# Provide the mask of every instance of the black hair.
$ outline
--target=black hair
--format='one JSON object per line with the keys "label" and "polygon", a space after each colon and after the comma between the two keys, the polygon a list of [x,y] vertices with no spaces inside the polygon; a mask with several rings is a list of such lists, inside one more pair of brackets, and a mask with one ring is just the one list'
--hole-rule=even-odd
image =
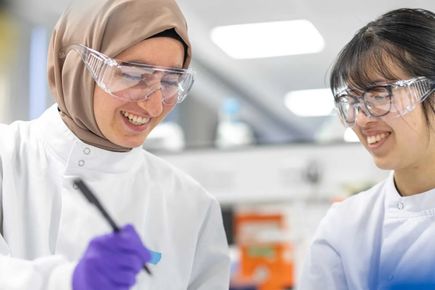
{"label": "black hair", "polygon": [[181,37],[175,30],[176,29],[167,29],[150,37],[150,38],[159,37],[168,37],[177,40],[183,44],[184,50],[184,59],[183,64],[184,64],[187,58],[188,54],[188,47],[184,40]]}
{"label": "black hair", "polygon": [[[412,77],[424,76],[435,81],[435,14],[429,10],[419,9],[402,8],[388,12],[360,29],[346,46],[341,51],[332,69],[330,80],[330,85],[334,94],[346,85],[354,89],[363,91],[368,85],[374,82],[373,75],[379,75],[388,80],[397,80],[398,78],[393,71],[394,66]],[[429,125],[428,112],[432,111],[435,115],[434,97],[433,93],[423,103],[425,118]]]}

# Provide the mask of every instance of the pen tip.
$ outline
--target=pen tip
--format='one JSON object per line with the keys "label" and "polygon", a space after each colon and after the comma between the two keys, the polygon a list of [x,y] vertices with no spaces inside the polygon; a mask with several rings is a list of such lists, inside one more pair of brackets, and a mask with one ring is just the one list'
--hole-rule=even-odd
{"label": "pen tip", "polygon": [[74,178],[73,180],[73,184],[77,185],[83,182],[82,181],[80,178]]}

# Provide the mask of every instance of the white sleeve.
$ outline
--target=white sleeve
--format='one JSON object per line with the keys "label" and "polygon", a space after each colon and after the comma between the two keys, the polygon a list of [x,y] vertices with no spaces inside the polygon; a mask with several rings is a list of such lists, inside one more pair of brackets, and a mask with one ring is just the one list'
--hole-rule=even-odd
{"label": "white sleeve", "polygon": [[15,258],[1,254],[0,255],[0,289],[17,290],[72,290],[72,273],[76,264],[66,262],[63,257],[57,256],[42,257],[32,261]]}
{"label": "white sleeve", "polygon": [[349,290],[347,284],[341,259],[339,254],[327,240],[322,238],[316,238],[309,249],[308,254],[305,259],[301,275],[298,280],[298,290],[316,290],[320,289],[325,290]]}
{"label": "white sleeve", "polygon": [[3,164],[0,157],[0,289],[15,290],[72,290],[72,273],[75,267],[75,263],[68,262],[66,259],[60,256],[51,256],[39,258],[31,261],[23,259],[15,258],[11,256],[9,247],[3,236],[3,185]]}
{"label": "white sleeve", "polygon": [[305,258],[305,259],[301,275],[298,280],[298,290],[315,290],[319,289],[328,290],[349,290],[346,280],[343,264],[339,252],[336,250],[327,237],[335,231],[331,232],[330,221],[327,220],[328,214],[322,221],[318,227],[317,232]]}
{"label": "white sleeve", "polygon": [[229,251],[222,220],[222,217],[219,205],[217,201],[214,199],[209,208],[200,231],[199,238],[196,250],[191,278],[189,283],[188,290],[229,290],[229,276],[230,266]]}

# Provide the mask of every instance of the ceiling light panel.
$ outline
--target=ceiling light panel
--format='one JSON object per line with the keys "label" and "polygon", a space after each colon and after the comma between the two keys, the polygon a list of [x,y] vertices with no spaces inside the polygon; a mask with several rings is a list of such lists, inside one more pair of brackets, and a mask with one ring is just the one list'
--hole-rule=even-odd
{"label": "ceiling light panel", "polygon": [[286,94],[284,102],[286,106],[290,111],[299,116],[304,117],[312,117],[327,116],[331,114],[334,108],[334,102],[333,97],[331,91],[327,88],[322,89],[315,89],[305,90],[291,91]]}
{"label": "ceiling light panel", "polygon": [[323,50],[324,46],[324,39],[312,23],[307,20],[301,20],[283,21],[222,26],[213,28],[211,32],[211,40],[228,55],[233,58],[238,59],[244,59],[261,58],[281,56],[317,53]]}

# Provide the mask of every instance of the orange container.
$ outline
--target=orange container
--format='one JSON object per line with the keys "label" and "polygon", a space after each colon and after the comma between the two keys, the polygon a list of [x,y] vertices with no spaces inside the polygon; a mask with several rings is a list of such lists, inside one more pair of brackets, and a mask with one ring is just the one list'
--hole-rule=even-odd
{"label": "orange container", "polygon": [[235,231],[236,243],[240,250],[240,262],[239,271],[236,275],[236,280],[249,280],[257,284],[259,290],[280,290],[292,288],[294,285],[294,267],[293,248],[289,240],[285,239],[287,230],[284,216],[280,214],[250,213],[240,213],[235,215]]}

